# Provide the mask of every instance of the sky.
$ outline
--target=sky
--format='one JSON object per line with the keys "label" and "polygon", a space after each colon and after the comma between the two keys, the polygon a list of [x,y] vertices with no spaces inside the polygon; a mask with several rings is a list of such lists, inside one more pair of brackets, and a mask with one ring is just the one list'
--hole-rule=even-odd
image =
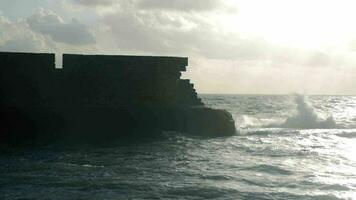
{"label": "sky", "polygon": [[294,93],[315,94],[356,95],[356,27],[354,21],[356,17],[356,1],[351,0],[199,0],[27,0],[0,0],[0,51],[42,52],[65,53],[183,56],[189,58],[189,65],[182,77],[191,79],[199,93],[248,94],[287,94]]}

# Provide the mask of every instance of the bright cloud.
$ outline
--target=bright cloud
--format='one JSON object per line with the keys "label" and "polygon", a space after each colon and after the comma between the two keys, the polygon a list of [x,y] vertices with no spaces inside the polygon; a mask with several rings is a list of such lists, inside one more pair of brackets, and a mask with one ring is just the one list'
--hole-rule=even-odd
{"label": "bright cloud", "polygon": [[68,23],[64,22],[62,18],[52,11],[48,10],[44,10],[43,8],[35,9],[35,12],[27,20],[28,25],[33,31],[47,35],[51,37],[54,41],[58,42],[71,44],[76,45],[86,45],[95,43],[95,39],[88,29],[88,27],[74,19]]}
{"label": "bright cloud", "polygon": [[[45,51],[87,53],[134,54],[190,56],[190,64],[188,71],[184,76],[192,79],[196,83],[197,91],[211,93],[281,93],[302,92],[315,93],[356,94],[356,61],[355,57],[356,31],[353,21],[356,17],[354,10],[356,3],[350,0],[311,1],[303,0],[298,1],[280,0],[263,1],[255,0],[174,0],[170,1],[156,0],[101,0],[74,0],[58,1],[52,0],[43,5],[37,2],[38,6],[28,15],[8,18],[4,9],[0,22],[0,46],[1,51]],[[4,0],[5,4],[9,5],[10,1]]]}

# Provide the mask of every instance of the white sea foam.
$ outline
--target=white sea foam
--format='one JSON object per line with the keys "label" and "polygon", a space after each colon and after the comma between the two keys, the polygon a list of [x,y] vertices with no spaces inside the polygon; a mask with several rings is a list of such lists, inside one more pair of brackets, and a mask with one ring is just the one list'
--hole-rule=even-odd
{"label": "white sea foam", "polygon": [[[217,138],[195,137],[167,132],[161,137],[146,137],[133,140],[121,140],[110,146],[94,145],[76,145],[59,142],[51,145],[33,144],[20,148],[2,147],[0,154],[0,200],[3,195],[7,199],[67,199],[144,199],[160,198],[183,199],[305,199],[311,200],[328,199],[354,199],[356,192],[356,148],[356,130],[329,129],[323,130],[312,129],[308,130],[283,128],[284,121],[298,119],[298,109],[287,96],[215,95],[205,95],[204,102],[208,105],[222,105],[218,108],[226,109],[235,115],[238,124],[242,123],[244,134],[237,136]],[[319,96],[311,98],[315,107],[314,111],[309,113],[311,121],[326,121],[322,113],[332,113],[337,120],[338,126],[346,127],[350,123],[354,123],[356,106],[345,112],[348,104],[356,105],[356,97],[341,97]],[[275,123],[275,128],[263,128],[268,124]]]}
{"label": "white sea foam", "polygon": [[237,125],[240,129],[253,128],[282,128],[305,129],[335,129],[342,128],[342,126],[338,125],[334,119],[332,115],[324,116],[318,113],[313,106],[309,101],[308,97],[298,94],[294,94],[294,101],[296,106],[295,110],[290,113],[289,117],[285,118],[279,117],[274,116],[273,118],[260,118],[255,116],[243,115],[239,116],[236,121]]}
{"label": "white sea foam", "polygon": [[304,95],[295,94],[294,99],[297,106],[296,108],[296,112],[291,116],[286,119],[284,123],[281,124],[281,127],[286,128],[310,129],[328,129],[339,128],[334,119],[331,115],[325,118],[321,116],[316,112],[314,108],[309,101],[307,97],[303,96]]}

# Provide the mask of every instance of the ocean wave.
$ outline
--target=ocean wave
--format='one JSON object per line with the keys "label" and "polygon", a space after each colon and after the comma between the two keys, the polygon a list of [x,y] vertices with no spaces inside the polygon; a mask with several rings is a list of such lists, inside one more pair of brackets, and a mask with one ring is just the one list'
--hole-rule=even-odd
{"label": "ocean wave", "polygon": [[326,185],[320,188],[320,190],[324,190],[331,191],[329,190],[340,191],[348,191],[351,189],[348,187],[343,185],[337,184],[329,184],[331,185]]}
{"label": "ocean wave", "polygon": [[356,138],[356,132],[344,132],[336,134],[337,136],[347,138]]}
{"label": "ocean wave", "polygon": [[242,169],[243,170],[262,172],[274,175],[278,174],[279,175],[290,175],[294,173],[290,171],[277,166],[263,164],[261,165],[260,165],[249,167]]}
{"label": "ocean wave", "polygon": [[[236,127],[238,127],[241,129],[258,128],[262,128],[264,127],[269,128],[270,125],[273,124],[279,124],[283,123],[283,119],[279,119],[273,118],[275,119],[270,118],[268,119],[264,119],[253,116],[245,115],[240,115],[236,121]],[[270,127],[270,128],[274,128],[274,127]],[[277,127],[275,127],[275,128],[279,128]]]}
{"label": "ocean wave", "polygon": [[254,135],[266,136],[271,135],[277,135],[294,134],[292,135],[298,134],[301,132],[297,130],[286,130],[282,128],[259,128],[257,129],[253,128],[251,129],[239,129],[238,134],[239,135],[241,136]]}
{"label": "ocean wave", "polygon": [[296,113],[293,115],[287,118],[283,124],[281,124],[281,127],[288,128],[309,129],[331,129],[340,128],[336,123],[332,115],[331,115],[326,118],[321,117],[315,110],[313,106],[308,101],[307,97],[303,96],[304,95],[295,94],[294,99],[297,106],[296,109]]}
{"label": "ocean wave", "polygon": [[332,115],[326,117],[321,115],[317,113],[312,105],[309,101],[307,97],[303,96],[304,95],[295,94],[294,99],[296,106],[296,110],[290,116],[283,120],[279,119],[260,119],[255,117],[244,115],[240,116],[240,128],[262,127],[263,128],[281,128],[302,129],[339,129],[348,128],[339,124],[338,125]]}

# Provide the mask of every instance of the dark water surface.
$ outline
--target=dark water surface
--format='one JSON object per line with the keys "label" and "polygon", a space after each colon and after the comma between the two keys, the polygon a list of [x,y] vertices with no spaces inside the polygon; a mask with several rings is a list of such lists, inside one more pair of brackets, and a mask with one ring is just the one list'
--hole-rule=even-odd
{"label": "dark water surface", "polygon": [[[229,110],[236,120],[239,134],[231,137],[213,138],[188,137],[180,134],[164,133],[161,138],[143,139],[137,141],[121,142],[104,147],[95,146],[64,146],[57,144],[19,150],[13,153],[0,154],[0,199],[356,199],[356,128],[356,97],[344,96],[314,96],[307,100],[299,102],[288,96],[226,95],[202,95],[203,101],[210,106]],[[286,119],[290,119],[291,123],[285,123]],[[308,123],[302,120],[308,118]],[[307,127],[313,124],[313,128]],[[327,121],[328,116],[332,119]]]}

